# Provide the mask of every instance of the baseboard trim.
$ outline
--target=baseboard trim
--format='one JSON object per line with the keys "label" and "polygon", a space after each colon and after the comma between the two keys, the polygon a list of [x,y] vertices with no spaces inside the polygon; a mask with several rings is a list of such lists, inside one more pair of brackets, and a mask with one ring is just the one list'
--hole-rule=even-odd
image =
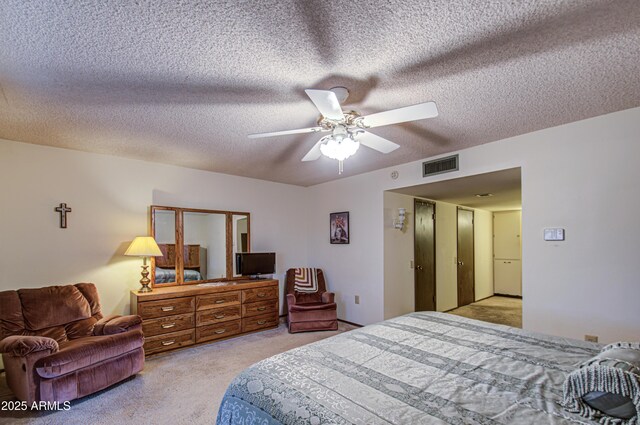
{"label": "baseboard trim", "polygon": [[353,326],[360,327],[360,328],[365,326],[355,323],[351,322],[341,319],[336,319],[340,322],[342,322]]}
{"label": "baseboard trim", "polygon": [[495,293],[494,296],[498,296],[512,298],[519,299],[523,299],[523,297],[521,296],[516,295],[504,294]]}
{"label": "baseboard trim", "polygon": [[[340,322],[342,322],[353,326],[360,327],[364,327],[364,325],[362,325],[344,320],[340,319],[336,319]],[[287,317],[287,314],[282,314],[279,316],[281,319]]]}

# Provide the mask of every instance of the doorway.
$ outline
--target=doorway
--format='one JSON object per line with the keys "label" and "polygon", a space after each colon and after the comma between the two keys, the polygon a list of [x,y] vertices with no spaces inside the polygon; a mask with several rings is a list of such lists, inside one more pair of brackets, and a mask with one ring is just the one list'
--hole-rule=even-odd
{"label": "doorway", "polygon": [[436,307],[435,240],[435,204],[424,200],[414,199],[414,217],[415,221],[414,240],[414,257],[415,265],[414,269],[415,279],[415,311],[435,311]]}
{"label": "doorway", "polygon": [[457,210],[457,283],[458,307],[459,307],[475,302],[474,253],[474,211],[458,207]]}

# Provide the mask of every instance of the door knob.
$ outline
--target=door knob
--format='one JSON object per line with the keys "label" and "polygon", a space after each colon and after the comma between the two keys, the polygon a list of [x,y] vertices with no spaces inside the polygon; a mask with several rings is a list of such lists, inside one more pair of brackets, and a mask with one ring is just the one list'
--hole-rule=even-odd
{"label": "door knob", "polygon": [[458,265],[460,266],[464,265],[464,262],[462,261],[458,261]]}
{"label": "door knob", "polygon": [[424,268],[420,265],[418,265],[417,264],[416,269],[422,271],[423,269]]}

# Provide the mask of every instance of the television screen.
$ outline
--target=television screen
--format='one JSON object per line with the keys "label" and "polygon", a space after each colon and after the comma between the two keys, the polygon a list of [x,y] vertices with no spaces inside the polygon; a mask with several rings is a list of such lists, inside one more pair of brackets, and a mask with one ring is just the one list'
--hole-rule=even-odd
{"label": "television screen", "polygon": [[264,274],[271,274],[275,273],[275,264],[276,262],[275,253],[271,252],[272,253],[236,253],[236,273],[244,276]]}

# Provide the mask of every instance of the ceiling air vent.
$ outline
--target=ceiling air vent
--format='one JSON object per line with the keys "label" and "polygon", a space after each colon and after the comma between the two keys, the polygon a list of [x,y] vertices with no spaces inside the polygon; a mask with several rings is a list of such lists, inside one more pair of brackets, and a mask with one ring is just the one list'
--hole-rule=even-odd
{"label": "ceiling air vent", "polygon": [[430,161],[423,162],[423,177],[425,177],[433,175],[447,172],[456,171],[459,169],[458,164],[458,154],[452,156],[438,159]]}

